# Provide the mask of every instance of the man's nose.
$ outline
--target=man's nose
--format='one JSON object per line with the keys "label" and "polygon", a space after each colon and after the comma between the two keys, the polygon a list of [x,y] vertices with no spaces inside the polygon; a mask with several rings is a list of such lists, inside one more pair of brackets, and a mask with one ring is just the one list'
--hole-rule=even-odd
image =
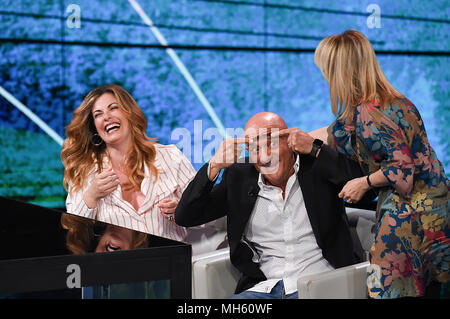
{"label": "man's nose", "polygon": [[259,163],[263,165],[269,163],[271,159],[270,149],[266,147],[263,147],[259,149],[258,155],[258,159]]}

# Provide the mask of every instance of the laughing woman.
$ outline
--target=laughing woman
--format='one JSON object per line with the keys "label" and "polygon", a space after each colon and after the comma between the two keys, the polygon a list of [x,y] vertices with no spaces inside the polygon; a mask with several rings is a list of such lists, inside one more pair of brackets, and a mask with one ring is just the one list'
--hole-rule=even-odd
{"label": "laughing woman", "polygon": [[108,223],[184,242],[187,233],[186,229],[176,224],[173,217],[174,211],[184,189],[196,173],[191,164],[175,145],[163,145],[153,142],[146,134],[147,122],[144,114],[130,94],[118,85],[109,84],[95,89],[86,96],[82,103],[73,113],[73,119],[66,129],[67,138],[64,144],[61,156],[64,167],[64,186],[68,192],[66,207],[68,213],[99,220]]}

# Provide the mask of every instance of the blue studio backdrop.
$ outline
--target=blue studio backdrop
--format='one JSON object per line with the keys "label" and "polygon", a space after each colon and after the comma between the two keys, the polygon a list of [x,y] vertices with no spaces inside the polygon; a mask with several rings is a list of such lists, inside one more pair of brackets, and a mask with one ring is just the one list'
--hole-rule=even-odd
{"label": "blue studio backdrop", "polygon": [[[310,131],[330,124],[334,119],[330,107],[328,86],[314,63],[314,50],[322,38],[354,28],[365,34],[374,46],[381,66],[390,82],[417,106],[423,118],[430,142],[449,175],[450,171],[449,42],[450,26],[448,1],[396,0],[339,1],[293,0],[116,0],[0,0],[0,196],[11,197],[49,207],[64,207],[66,193],[62,185],[63,167],[60,157],[61,142],[65,137],[65,126],[71,121],[73,110],[79,106],[84,96],[95,87],[108,83],[116,83],[128,90],[143,110],[149,123],[147,134],[164,144],[175,144],[186,147],[173,133],[178,128],[184,128],[205,147],[209,142],[206,132],[208,128],[242,128],[249,117],[262,110],[277,112],[286,120],[288,126]],[[202,156],[194,159],[197,148],[193,146],[190,158],[197,170],[208,158]]]}

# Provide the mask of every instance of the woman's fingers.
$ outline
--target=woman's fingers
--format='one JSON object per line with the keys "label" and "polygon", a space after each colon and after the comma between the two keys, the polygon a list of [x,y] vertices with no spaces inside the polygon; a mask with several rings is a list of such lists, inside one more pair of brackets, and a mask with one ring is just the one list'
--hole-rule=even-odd
{"label": "woman's fingers", "polygon": [[170,199],[164,199],[159,202],[158,207],[163,208],[173,208],[177,206],[178,202],[174,200]]}
{"label": "woman's fingers", "polygon": [[117,189],[118,185],[119,184],[115,185],[114,185],[104,189],[103,191],[104,195],[105,196],[111,193],[115,190]]}
{"label": "woman's fingers", "polygon": [[349,182],[346,183],[341,191],[338,195],[339,198],[341,198],[350,203],[354,203],[358,201],[359,200],[358,195],[358,194],[354,192],[351,187],[352,184],[350,180]]}
{"label": "woman's fingers", "polygon": [[98,180],[101,181],[105,181],[110,180],[115,178],[118,179],[118,177],[115,172],[111,169],[112,170],[107,170],[100,173],[97,177]]}
{"label": "woman's fingers", "polygon": [[162,199],[158,205],[159,208],[164,217],[170,219],[168,220],[173,220],[173,216],[178,203],[176,200],[168,199]]}

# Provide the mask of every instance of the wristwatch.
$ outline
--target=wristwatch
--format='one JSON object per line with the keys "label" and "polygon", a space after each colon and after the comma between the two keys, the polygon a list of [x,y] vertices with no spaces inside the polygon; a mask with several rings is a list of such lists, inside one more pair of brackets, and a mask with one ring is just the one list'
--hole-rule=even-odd
{"label": "wristwatch", "polygon": [[321,148],[323,144],[323,141],[319,139],[315,139],[312,144],[312,149],[310,153],[310,157],[311,156],[315,158],[317,153]]}

